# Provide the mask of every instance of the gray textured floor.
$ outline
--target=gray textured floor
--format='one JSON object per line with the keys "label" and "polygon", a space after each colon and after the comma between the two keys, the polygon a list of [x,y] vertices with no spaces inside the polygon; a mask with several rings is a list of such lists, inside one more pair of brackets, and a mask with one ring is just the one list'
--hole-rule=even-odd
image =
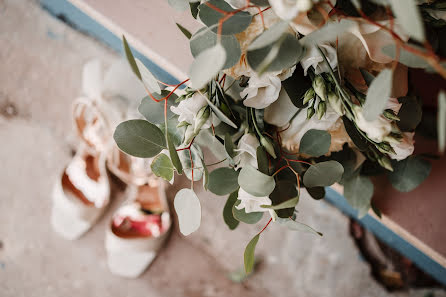
{"label": "gray textured floor", "polygon": [[[80,93],[80,75],[83,63],[92,58],[100,58],[106,65],[119,58],[104,46],[60,23],[39,8],[36,2],[21,0],[0,1],[0,247],[0,297],[63,296],[304,296],[424,296],[427,291],[412,291],[390,295],[370,277],[368,265],[362,261],[347,231],[349,221],[335,209],[323,203],[305,199],[301,200],[300,210],[303,220],[324,233],[323,239],[311,235],[287,232],[273,226],[264,233],[258,245],[258,253],[264,261],[257,272],[242,285],[233,283],[227,279],[227,272],[241,265],[244,246],[265,222],[257,226],[244,226],[231,233],[222,222],[221,212],[225,199],[211,195],[200,195],[204,207],[202,226],[198,232],[187,238],[179,235],[176,228],[167,246],[147,272],[138,280],[126,280],[111,275],[106,268],[103,243],[105,227],[112,211],[123,201],[122,192],[116,189],[110,210],[86,236],[75,242],[64,241],[52,232],[49,225],[50,199],[49,194],[53,181],[69,159],[74,140],[71,130],[69,113],[71,101]],[[446,296],[445,292],[435,292],[435,296]],[[175,188],[169,191],[170,199],[175,194]]]}

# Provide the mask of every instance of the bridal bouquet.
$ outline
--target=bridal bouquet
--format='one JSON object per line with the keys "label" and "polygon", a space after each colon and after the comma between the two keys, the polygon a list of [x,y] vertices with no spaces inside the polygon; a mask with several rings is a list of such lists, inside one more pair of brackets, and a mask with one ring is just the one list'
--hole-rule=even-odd
{"label": "bridal bouquet", "polygon": [[[386,0],[210,0],[206,1],[168,0],[178,10],[190,9],[191,14],[204,26],[193,34],[178,23],[179,28],[189,40],[191,52],[195,59],[190,68],[188,79],[174,86],[161,82],[133,55],[125,37],[123,43],[127,59],[133,71],[145,86],[148,95],[140,102],[139,111],[144,118],[123,122],[116,128],[114,139],[121,150],[133,156],[152,159],[151,172],[172,183],[175,173],[185,175],[191,182],[191,186],[177,192],[174,202],[181,232],[186,236],[199,228],[201,217],[200,200],[194,192],[195,183],[201,180],[204,188],[228,199],[222,213],[224,221],[231,230],[241,222],[254,225],[267,215],[269,222],[247,245],[245,253],[245,269],[249,274],[254,264],[254,250],[261,234],[272,221],[292,230],[300,230],[323,235],[298,220],[299,195],[304,188],[315,199],[323,199],[326,187],[338,183],[343,185],[345,198],[363,217],[371,208],[379,215],[371,202],[374,190],[370,176],[385,174],[398,191],[411,191],[429,175],[431,166],[424,156],[413,155],[415,130],[422,120],[422,102],[408,85],[408,68],[421,68],[446,78],[446,62],[440,56],[445,53],[446,1]],[[437,133],[440,153],[445,149],[446,127],[446,96],[441,92],[438,100]],[[215,162],[205,162],[203,148],[212,153]]]}

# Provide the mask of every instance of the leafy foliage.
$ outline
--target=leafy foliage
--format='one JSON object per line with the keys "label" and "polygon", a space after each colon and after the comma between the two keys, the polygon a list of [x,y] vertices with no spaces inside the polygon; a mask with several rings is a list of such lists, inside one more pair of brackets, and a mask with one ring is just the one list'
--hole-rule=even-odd
{"label": "leafy foliage", "polygon": [[306,132],[302,138],[299,149],[301,153],[316,157],[322,156],[328,152],[331,142],[331,134],[324,130],[320,130],[312,129]]}
{"label": "leafy foliage", "polygon": [[407,192],[411,191],[420,185],[428,176],[431,170],[431,164],[427,161],[417,156],[411,156],[404,160],[394,163],[394,171],[389,174],[389,179],[393,187],[399,191],[403,192]]}
{"label": "leafy foliage", "polygon": [[198,229],[201,223],[201,207],[200,202],[197,196],[193,190],[185,188],[187,189],[182,189],[176,194],[174,202],[175,211],[177,212],[180,230],[181,233],[186,236],[192,233]]}
{"label": "leafy foliage", "polygon": [[161,130],[156,126],[144,120],[128,120],[118,125],[113,136],[116,143],[121,150],[128,154],[136,157],[145,158],[154,157],[164,149],[166,148],[165,138]]}

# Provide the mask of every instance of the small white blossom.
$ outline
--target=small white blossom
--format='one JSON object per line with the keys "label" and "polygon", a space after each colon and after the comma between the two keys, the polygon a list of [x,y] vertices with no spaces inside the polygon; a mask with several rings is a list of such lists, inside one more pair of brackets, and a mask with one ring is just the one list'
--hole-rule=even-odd
{"label": "small white blossom", "polygon": [[[304,74],[307,75],[308,68],[312,66],[315,72],[315,74],[319,74],[325,72],[329,72],[329,69],[320,53],[316,46],[312,46],[311,48],[307,50],[306,54],[300,62],[304,70]],[[332,45],[326,44],[320,44],[319,46],[323,52],[327,59],[332,69],[335,69],[337,66],[337,56],[336,49],[331,46]]]}
{"label": "small white blossom", "polygon": [[390,143],[395,152],[395,154],[388,154],[391,158],[399,161],[404,159],[411,155],[414,151],[414,140],[413,138],[415,133],[413,132],[406,132],[404,133],[403,134],[403,138],[400,142],[395,144],[391,143]]}
{"label": "small white blossom", "polygon": [[329,105],[324,115],[321,119],[314,117],[307,119],[307,115],[305,110],[301,110],[298,114],[292,121],[287,129],[281,133],[282,139],[282,145],[288,149],[292,151],[298,151],[300,143],[302,138],[306,132],[312,129],[325,130],[329,130],[336,122],[339,118],[339,116]]}
{"label": "small white blossom", "polygon": [[269,2],[275,13],[282,19],[287,20],[291,20],[295,18],[299,12],[305,12],[311,9],[313,5],[313,0],[274,0]]}
{"label": "small white blossom", "polygon": [[[202,108],[208,104],[204,96],[196,91],[192,97],[181,101],[177,106],[171,106],[171,111],[179,116],[178,121],[180,123],[184,121],[192,125],[195,123],[195,119],[198,113]],[[211,119],[210,117],[202,127],[204,129],[210,128],[211,124]]]}
{"label": "small white blossom", "polygon": [[238,194],[238,198],[241,202],[240,203],[236,208],[240,210],[244,209],[246,213],[257,212],[265,212],[270,211],[266,208],[262,208],[261,205],[272,205],[272,200],[268,197],[257,197],[250,194],[245,191],[241,188],[240,187]]}
{"label": "small white blossom", "polygon": [[271,73],[267,73],[259,77],[257,74],[254,74],[249,78],[249,84],[240,94],[242,98],[246,98],[243,102],[244,106],[252,107],[258,109],[263,109],[265,108],[278,99],[279,93],[281,89],[281,82],[280,78],[276,75]]}
{"label": "small white blossom", "polygon": [[256,136],[250,133],[246,133],[248,134],[243,135],[239,141],[237,149],[235,151],[239,154],[233,160],[238,164],[236,168],[241,168],[249,165],[257,169],[258,168],[256,152],[257,148],[260,144]]}
{"label": "small white blossom", "polygon": [[354,110],[355,116],[355,122],[359,129],[365,132],[370,139],[374,141],[379,143],[383,141],[384,137],[390,133],[392,129],[391,122],[380,115],[377,119],[371,121],[367,121],[364,117],[363,112],[361,107],[355,106]]}

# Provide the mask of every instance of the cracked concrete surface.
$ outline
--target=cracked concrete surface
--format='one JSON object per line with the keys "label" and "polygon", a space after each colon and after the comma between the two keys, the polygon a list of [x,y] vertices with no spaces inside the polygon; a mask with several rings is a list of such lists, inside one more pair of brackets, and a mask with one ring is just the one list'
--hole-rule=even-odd
{"label": "cracked concrete surface", "polygon": [[[125,199],[122,187],[114,186],[111,208],[94,228],[77,242],[65,241],[52,232],[49,222],[51,186],[69,159],[76,142],[71,129],[70,104],[80,92],[82,65],[91,58],[99,58],[107,65],[119,58],[116,54],[91,38],[73,30],[41,10],[37,2],[28,0],[0,0],[0,142],[0,297],[40,296],[214,296],[375,296],[423,296],[432,290],[418,290],[389,294],[372,279],[368,265],[362,260],[348,233],[348,220],[337,210],[327,204],[309,199],[302,199],[299,209],[303,221],[325,233],[322,239],[309,234],[293,233],[273,225],[261,236],[257,251],[262,263],[256,273],[242,284],[233,283],[227,277],[227,273],[241,266],[244,246],[265,222],[255,226],[240,226],[236,231],[229,231],[222,221],[221,214],[225,198],[203,193],[199,194],[203,207],[202,225],[198,232],[186,238],[180,235],[176,227],[166,247],[146,273],[136,280],[121,279],[110,274],[106,266],[103,242],[105,229],[112,213]],[[171,200],[183,181],[180,181],[167,193]],[[433,291],[436,297],[446,296],[445,291]]]}

